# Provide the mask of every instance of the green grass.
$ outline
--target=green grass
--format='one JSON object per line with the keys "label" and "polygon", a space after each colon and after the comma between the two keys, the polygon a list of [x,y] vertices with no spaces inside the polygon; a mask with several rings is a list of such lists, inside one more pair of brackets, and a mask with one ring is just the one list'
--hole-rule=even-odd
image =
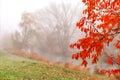
{"label": "green grass", "polygon": [[[86,80],[87,78],[92,80],[95,78],[98,78],[95,80],[114,80],[112,79],[108,79],[107,77],[98,75],[93,75],[89,73],[82,72],[71,70],[61,67],[53,65],[48,64],[41,62],[39,62],[27,59],[24,59],[17,56],[16,55],[16,60],[14,55],[10,56],[6,56],[7,51],[6,53],[4,52],[0,52],[0,80]],[[17,59],[18,58],[19,58],[21,59]]]}

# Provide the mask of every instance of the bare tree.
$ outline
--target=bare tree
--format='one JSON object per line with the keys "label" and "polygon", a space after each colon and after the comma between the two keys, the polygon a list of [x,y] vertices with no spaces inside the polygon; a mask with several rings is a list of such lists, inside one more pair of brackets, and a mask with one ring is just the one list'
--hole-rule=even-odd
{"label": "bare tree", "polygon": [[32,25],[34,25],[34,21],[33,17],[35,17],[30,13],[24,12],[21,18],[21,21],[19,25],[20,25],[20,27],[19,31],[17,31],[13,34],[12,35],[12,41],[14,48],[19,49],[20,49],[24,50],[28,52],[32,52],[32,50],[33,46],[31,45],[35,44],[31,42],[34,40],[34,35],[35,31],[34,27],[36,27]]}
{"label": "bare tree", "polygon": [[40,10],[36,12],[35,13],[37,17],[38,21],[37,19],[39,25],[38,27],[42,28],[40,29],[44,35],[44,47],[40,45],[42,49],[43,48],[47,50],[45,51],[48,51],[54,54],[56,54],[60,56],[65,57],[69,55],[70,55],[69,49],[69,45],[72,38],[75,32],[76,28],[76,23],[81,16],[81,12],[79,4],[75,6],[76,5],[67,4],[61,3],[63,4],[54,4],[54,3],[50,5],[44,9]]}

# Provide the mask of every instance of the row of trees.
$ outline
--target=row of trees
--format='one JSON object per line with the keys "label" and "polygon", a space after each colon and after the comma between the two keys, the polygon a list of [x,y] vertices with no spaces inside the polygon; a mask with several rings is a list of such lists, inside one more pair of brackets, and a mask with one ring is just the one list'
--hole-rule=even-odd
{"label": "row of trees", "polygon": [[48,53],[48,57],[50,55],[54,56],[54,59],[56,56],[60,56],[58,57],[63,59],[60,60],[64,60],[69,56],[70,58],[70,52],[69,45],[73,38],[75,33],[76,33],[76,21],[78,21],[81,16],[80,5],[76,5],[76,6],[69,4],[63,4],[65,3],[59,4],[53,4],[55,3],[51,4],[47,7],[44,9],[42,9],[32,13],[24,12],[22,16],[21,21],[19,25],[20,25],[20,30],[15,32],[12,37],[13,38],[13,42],[14,48],[20,49],[26,51],[30,53],[33,52],[42,53],[47,56],[45,53]]}

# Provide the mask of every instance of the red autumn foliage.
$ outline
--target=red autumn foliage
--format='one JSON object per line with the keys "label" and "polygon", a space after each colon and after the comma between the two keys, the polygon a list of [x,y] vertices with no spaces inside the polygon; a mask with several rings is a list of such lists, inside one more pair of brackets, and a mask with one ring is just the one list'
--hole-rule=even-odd
{"label": "red autumn foliage", "polygon": [[111,69],[113,70],[100,70],[100,73],[103,74],[108,74],[109,77],[112,75],[120,74],[120,69],[113,69],[115,70]]}
{"label": "red autumn foliage", "polygon": [[[120,35],[120,0],[82,0],[82,1],[87,7],[83,12],[84,15],[76,25],[80,30],[80,31],[85,33],[85,37],[83,38],[81,38],[76,42],[70,45],[70,48],[72,48],[76,47],[78,50],[78,52],[77,53],[72,55],[72,59],[74,59],[78,60],[80,57],[82,60],[81,66],[82,65],[84,65],[86,67],[88,63],[86,59],[88,58],[89,59],[93,61],[90,61],[94,64],[95,62],[96,64],[99,59],[99,58],[102,54],[102,51],[105,45],[105,44],[109,45],[109,43],[113,41],[114,38],[118,35]],[[116,57],[118,58],[115,57],[111,59],[112,58],[107,59],[107,61],[106,62],[111,65],[116,64],[120,65],[120,56]],[[101,72],[109,73],[109,75],[118,73],[120,72],[119,68],[118,70],[113,70],[103,71]],[[114,46],[118,49],[120,49],[120,37],[115,44]]]}

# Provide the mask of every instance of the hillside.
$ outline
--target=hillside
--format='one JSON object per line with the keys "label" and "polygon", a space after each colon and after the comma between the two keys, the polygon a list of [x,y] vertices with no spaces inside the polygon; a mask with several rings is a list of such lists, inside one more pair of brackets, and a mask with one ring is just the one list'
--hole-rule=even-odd
{"label": "hillside", "polygon": [[10,53],[11,52],[4,51],[6,50],[1,49],[0,52],[0,80],[114,80],[112,79],[108,78],[104,76],[97,75],[93,75],[89,73],[77,71],[72,70],[62,67],[51,64],[47,64],[47,63],[40,62],[33,60],[28,59],[21,57],[19,57]]}

